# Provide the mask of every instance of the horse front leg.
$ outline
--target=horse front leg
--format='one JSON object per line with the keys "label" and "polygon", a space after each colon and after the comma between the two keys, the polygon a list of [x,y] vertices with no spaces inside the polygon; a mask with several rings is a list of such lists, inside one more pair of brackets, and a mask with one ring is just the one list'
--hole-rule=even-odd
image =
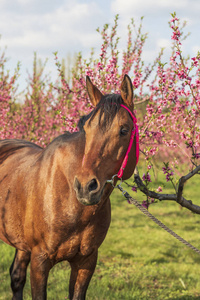
{"label": "horse front leg", "polygon": [[23,298],[23,290],[26,280],[26,273],[28,265],[30,261],[30,253],[19,250],[16,250],[14,259],[12,264],[10,268],[11,286],[13,294],[13,300],[22,300]]}
{"label": "horse front leg", "polygon": [[71,272],[69,290],[69,299],[72,300],[85,300],[86,292],[90,281],[95,269],[97,261],[97,257],[98,253],[97,250],[90,255],[86,257],[83,257],[75,258],[73,262],[70,262],[71,268]]}
{"label": "horse front leg", "polygon": [[35,248],[32,250],[31,257],[31,265],[30,272],[31,284],[32,300],[46,300],[47,298],[47,293],[46,291],[47,287],[47,283],[49,272],[53,265],[47,254],[40,250],[40,249]]}

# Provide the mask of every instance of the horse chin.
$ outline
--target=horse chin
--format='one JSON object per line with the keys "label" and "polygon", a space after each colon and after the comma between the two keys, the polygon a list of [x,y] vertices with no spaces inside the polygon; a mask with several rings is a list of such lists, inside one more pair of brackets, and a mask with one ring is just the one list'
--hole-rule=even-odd
{"label": "horse chin", "polygon": [[82,204],[86,206],[90,206],[98,204],[101,200],[101,197],[100,196],[97,196],[93,197],[88,198],[90,199],[85,198],[81,198],[77,197],[77,200]]}

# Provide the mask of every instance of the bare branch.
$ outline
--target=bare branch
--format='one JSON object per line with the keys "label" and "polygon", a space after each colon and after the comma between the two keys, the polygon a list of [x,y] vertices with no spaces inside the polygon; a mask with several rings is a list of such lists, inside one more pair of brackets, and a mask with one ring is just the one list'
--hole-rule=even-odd
{"label": "bare branch", "polygon": [[[199,166],[191,172],[181,178],[179,182],[178,195],[174,194],[169,194],[157,193],[153,191],[149,191],[147,187],[144,184],[139,175],[138,169],[137,168],[135,169],[134,178],[136,184],[140,191],[149,197],[152,198],[160,200],[160,201],[165,200],[175,201],[181,205],[181,206],[186,208],[195,213],[200,214],[200,206],[193,204],[191,200],[186,200],[182,195],[184,182],[189,179],[196,174],[197,174],[200,169],[200,166]],[[179,194],[179,199],[178,197]]]}
{"label": "bare branch", "polygon": [[179,183],[177,197],[177,202],[181,204],[182,199],[182,195],[184,186],[184,183],[188,180],[193,176],[199,172],[200,170],[200,165],[196,167],[196,168],[186,175],[181,177],[179,180]]}
{"label": "bare branch", "polygon": [[134,102],[134,105],[138,105],[142,103],[146,102],[150,99],[146,99],[136,102]]}

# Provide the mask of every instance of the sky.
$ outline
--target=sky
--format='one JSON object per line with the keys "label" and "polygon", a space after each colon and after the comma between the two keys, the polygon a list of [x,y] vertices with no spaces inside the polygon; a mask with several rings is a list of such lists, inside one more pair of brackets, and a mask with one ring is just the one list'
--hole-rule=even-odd
{"label": "sky", "polygon": [[58,51],[58,58],[60,61],[70,55],[73,57],[74,53],[82,52],[84,58],[88,58],[92,47],[98,53],[100,52],[101,40],[100,34],[96,30],[99,26],[100,30],[107,23],[113,26],[115,14],[119,14],[119,21],[118,34],[120,37],[120,50],[126,47],[127,37],[127,27],[132,17],[138,25],[141,17],[144,16],[143,25],[143,32],[148,34],[148,38],[143,55],[144,60],[148,63],[152,63],[159,51],[161,47],[165,47],[168,54],[170,50],[170,40],[171,32],[168,23],[171,18],[170,13],[176,11],[177,17],[188,22],[184,33],[190,32],[191,33],[183,45],[183,54],[193,57],[200,49],[200,20],[199,16],[200,8],[200,0],[95,0],[6,0],[0,0],[0,54],[5,50],[6,56],[8,60],[6,67],[12,75],[19,61],[21,65],[19,83],[19,92],[26,87],[28,74],[32,72],[34,52],[37,52],[37,57],[44,61],[48,59],[45,71],[50,74],[53,81],[57,76],[53,53]]}

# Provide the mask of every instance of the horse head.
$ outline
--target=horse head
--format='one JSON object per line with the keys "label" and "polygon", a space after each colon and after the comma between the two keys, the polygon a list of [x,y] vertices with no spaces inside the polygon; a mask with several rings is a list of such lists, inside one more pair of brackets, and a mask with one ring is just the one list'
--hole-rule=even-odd
{"label": "horse head", "polygon": [[[129,146],[130,139],[135,125],[131,116],[133,111],[133,88],[131,80],[127,75],[125,75],[120,88],[120,94],[113,94],[103,95],[95,85],[94,86],[89,77],[86,77],[86,85],[90,101],[95,108],[90,114],[81,118],[79,126],[81,126],[85,136],[84,153],[82,159],[82,165],[74,179],[74,187],[78,201],[85,205],[94,205],[100,202],[101,199],[106,186],[108,186],[107,180],[112,178],[112,176],[118,173]],[[128,179],[133,173],[137,162],[136,153],[136,140],[133,136],[133,145],[128,156],[128,161],[123,173],[122,179]],[[112,192],[112,185],[109,186]]]}

